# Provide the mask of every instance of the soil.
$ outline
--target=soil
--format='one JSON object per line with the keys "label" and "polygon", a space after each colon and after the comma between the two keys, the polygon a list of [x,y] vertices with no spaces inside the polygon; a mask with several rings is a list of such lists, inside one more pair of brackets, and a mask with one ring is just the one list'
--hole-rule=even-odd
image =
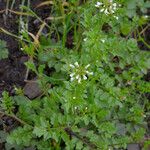
{"label": "soil", "polygon": [[[16,94],[14,92],[14,86],[18,87],[22,87],[25,85],[24,78],[25,80],[26,68],[24,62],[28,60],[28,57],[20,50],[20,46],[18,44],[18,40],[13,37],[1,32],[0,33],[0,39],[6,41],[8,50],[9,50],[9,58],[7,59],[0,60],[0,97],[2,93],[5,90],[10,91],[8,92],[12,95]],[[13,14],[9,12],[8,13],[6,16],[6,11],[3,12],[4,9],[5,11],[6,5],[6,0],[0,0],[0,12],[3,11],[0,14],[0,27],[12,33],[17,35],[18,33],[18,15]],[[41,9],[36,9],[36,6],[43,0],[32,0],[31,5],[32,10],[36,11],[37,14],[43,19],[49,16],[49,8],[47,7],[45,7]],[[38,30],[38,23],[37,23],[35,18],[30,18],[30,20],[29,31],[33,33],[33,34],[37,32]],[[21,0],[17,0],[14,5],[13,10],[14,10],[18,11],[20,6]]]}
{"label": "soil", "polygon": [[[10,95],[14,95],[15,93],[14,87],[24,87],[26,83],[24,81],[26,72],[26,68],[24,64],[28,59],[28,57],[20,50],[20,46],[18,43],[17,39],[4,33],[0,32],[0,39],[6,41],[8,50],[9,50],[9,58],[7,59],[0,60],[0,97],[2,96],[1,95],[4,90],[9,91]],[[0,0],[0,27],[12,33],[17,35],[18,33],[18,15],[8,13],[6,16],[6,11],[2,11],[6,9],[6,0]],[[49,16],[49,7],[45,7],[41,9],[37,9],[36,6],[43,0],[32,0],[31,5],[32,10],[33,10],[43,19]],[[0,119],[0,128],[2,129],[1,119],[5,124],[7,128],[7,130],[10,130],[13,126],[17,125],[15,121],[7,117],[2,117],[4,118]],[[30,22],[29,31],[33,33],[33,34],[37,32],[39,27],[38,21],[34,18],[30,18]],[[149,43],[150,45],[150,28],[148,28],[145,33],[145,41]],[[72,39],[73,35],[70,33],[68,36],[68,42],[67,44],[70,49],[72,46]],[[17,0],[14,5],[13,10],[19,10],[19,6],[21,2],[21,0]],[[139,43],[139,47],[143,50],[150,50],[143,43]],[[145,79],[150,82],[150,70]],[[5,149],[1,143],[0,145],[0,149]],[[147,14],[150,15],[150,9]]]}
{"label": "soil", "polygon": [[[24,64],[24,62],[26,59],[26,57],[19,49],[18,41],[14,38],[4,33],[0,32],[0,39],[6,41],[8,50],[9,50],[9,58],[4,60],[0,60],[0,96],[4,90],[6,90],[10,92],[10,94],[13,94],[14,92],[14,85],[19,86],[23,86],[24,84],[24,75],[26,71]],[[18,30],[18,25],[17,20],[18,16],[11,14],[6,15],[4,11],[3,13],[0,13],[0,27],[12,33],[17,34]],[[6,8],[6,4],[4,0],[0,0],[0,11],[5,9]],[[18,10],[19,8],[20,1],[16,1],[14,8],[14,10]]]}

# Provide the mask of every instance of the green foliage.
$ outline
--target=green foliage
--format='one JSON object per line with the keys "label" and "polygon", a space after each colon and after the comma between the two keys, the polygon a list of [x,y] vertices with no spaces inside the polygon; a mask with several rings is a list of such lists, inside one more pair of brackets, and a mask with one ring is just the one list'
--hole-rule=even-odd
{"label": "green foliage", "polygon": [[2,96],[3,94],[3,98],[1,102],[1,107],[6,113],[11,114],[13,113],[14,106],[14,102],[11,97],[10,98],[8,92],[3,92]]}
{"label": "green foliage", "polygon": [[[65,18],[62,26],[61,22],[56,22],[60,28],[58,31],[59,37],[57,42],[50,39],[50,37],[41,37],[39,46],[34,49],[33,43],[22,43],[26,52],[31,58],[34,56],[37,62],[35,66],[34,61],[27,61],[26,66],[37,75],[39,85],[43,92],[43,96],[31,100],[20,94],[10,98],[6,92],[3,93],[2,108],[8,113],[12,113],[13,100],[18,109],[16,115],[22,125],[11,132],[7,138],[7,142],[11,144],[16,144],[22,147],[28,146],[33,147],[39,150],[64,149],[70,150],[75,149],[96,149],[100,150],[117,149],[125,149],[128,143],[137,142],[143,139],[146,129],[146,112],[148,100],[143,95],[149,92],[150,85],[143,78],[149,68],[150,56],[147,52],[140,51],[138,47],[137,40],[131,37],[130,33],[140,25],[136,23],[141,22],[141,18],[136,14],[132,20],[125,10],[138,7],[143,8],[147,2],[141,1],[131,1],[119,0],[115,2],[122,5],[112,14],[100,13],[102,6],[95,7],[96,1],[89,1],[80,5],[73,1],[68,2],[71,6],[65,11],[61,4],[57,1],[53,7],[58,6],[54,9],[57,15],[61,15]],[[69,49],[65,46],[67,33],[73,28],[73,32],[77,35],[74,39],[75,44],[73,48]],[[80,16],[74,25],[72,22],[77,16],[75,12]],[[110,8],[108,1],[103,1],[106,6]],[[70,16],[65,13],[71,10]],[[77,29],[80,28],[81,33],[78,34]],[[79,5],[77,9],[75,5]],[[31,52],[29,51],[32,46]]]}
{"label": "green foliage", "polygon": [[0,41],[0,60],[3,59],[4,59],[8,57],[8,51],[6,47],[6,42],[1,40]]}
{"label": "green foliage", "polygon": [[32,138],[32,132],[30,131],[32,131],[30,127],[26,126],[22,127],[18,127],[16,130],[12,132],[11,137],[10,135],[7,139],[7,142],[11,144],[16,143],[18,145],[20,145],[29,146]]}

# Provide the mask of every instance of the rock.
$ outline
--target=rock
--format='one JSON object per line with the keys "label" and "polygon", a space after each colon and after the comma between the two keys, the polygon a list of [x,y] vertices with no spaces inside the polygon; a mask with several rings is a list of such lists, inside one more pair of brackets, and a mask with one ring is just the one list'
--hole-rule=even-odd
{"label": "rock", "polygon": [[20,63],[23,64],[28,61],[29,57],[27,56],[22,56],[20,59]]}
{"label": "rock", "polygon": [[31,81],[27,82],[24,88],[24,93],[29,99],[33,99],[41,95],[42,94],[42,90],[40,88],[36,79],[32,80],[29,80]]}
{"label": "rock", "polygon": [[128,143],[127,150],[141,150],[139,144],[129,144]]}

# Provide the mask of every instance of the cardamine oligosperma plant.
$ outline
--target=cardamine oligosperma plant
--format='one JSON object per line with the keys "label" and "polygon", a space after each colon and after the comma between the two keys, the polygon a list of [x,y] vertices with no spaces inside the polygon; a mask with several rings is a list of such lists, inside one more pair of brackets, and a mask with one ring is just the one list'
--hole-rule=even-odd
{"label": "cardamine oligosperma plant", "polygon": [[[80,18],[83,30],[82,39],[82,47],[77,51],[73,49],[68,50],[67,48],[58,46],[58,43],[54,43],[55,47],[53,50],[46,49],[45,43],[41,41],[37,57],[39,62],[39,66],[35,72],[38,77],[38,82],[43,90],[43,95],[31,101],[27,97],[20,95],[12,97],[18,107],[17,117],[23,120],[22,125],[11,132],[7,139],[7,143],[19,145],[21,147],[33,147],[39,150],[64,149],[72,150],[73,149],[95,149],[102,150],[125,149],[128,143],[139,142],[143,139],[146,132],[146,119],[147,115],[145,111],[147,109],[148,101],[144,94],[150,91],[149,84],[145,81],[143,77],[147,72],[149,61],[149,53],[139,50],[136,39],[121,35],[128,32],[123,30],[123,24],[128,22],[133,30],[138,25],[134,22],[140,18],[134,18],[135,20],[128,19],[126,12],[126,1],[90,1],[79,7],[81,14]],[[36,67],[28,61],[28,66],[34,71]],[[52,70],[50,74],[46,73],[46,69],[44,64]],[[53,85],[49,88],[48,84]]]}

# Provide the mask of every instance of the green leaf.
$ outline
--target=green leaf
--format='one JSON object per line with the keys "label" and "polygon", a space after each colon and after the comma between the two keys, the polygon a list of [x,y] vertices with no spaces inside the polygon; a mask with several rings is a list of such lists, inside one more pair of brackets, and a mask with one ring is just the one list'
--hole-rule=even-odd
{"label": "green leaf", "polygon": [[4,91],[2,94],[3,98],[2,99],[0,107],[1,105],[1,107],[6,113],[11,114],[13,113],[14,106],[14,102],[12,98],[12,97],[9,96],[8,92]]}
{"label": "green leaf", "polygon": [[32,138],[32,132],[30,127],[25,125],[24,127],[19,127],[10,134],[7,138],[7,142],[11,144],[15,144],[20,145],[29,146]]}
{"label": "green leaf", "polygon": [[24,64],[29,68],[29,69],[38,74],[37,71],[35,64],[34,65],[33,61],[29,61]]}
{"label": "green leaf", "polygon": [[3,59],[8,58],[8,49],[6,47],[6,42],[1,40],[0,41],[0,60]]}
{"label": "green leaf", "polygon": [[121,32],[125,35],[128,35],[130,33],[131,29],[131,25],[129,24],[123,24],[121,28]]}
{"label": "green leaf", "polygon": [[76,145],[76,149],[79,150],[81,150],[83,148],[83,144],[80,140]]}

